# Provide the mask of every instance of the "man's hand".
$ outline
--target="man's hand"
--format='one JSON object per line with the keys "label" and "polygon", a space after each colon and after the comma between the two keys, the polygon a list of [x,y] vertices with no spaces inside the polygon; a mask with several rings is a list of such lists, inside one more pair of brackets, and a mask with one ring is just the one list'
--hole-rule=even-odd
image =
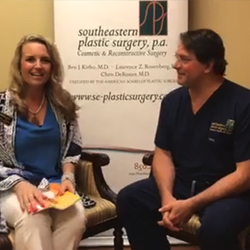
{"label": "man's hand", "polygon": [[[164,213],[164,214],[167,213],[166,215],[168,219],[172,224],[176,228],[172,228],[171,224],[170,227],[166,226],[171,230],[176,231],[177,227],[180,230],[183,224],[187,222],[189,222],[188,221],[194,213],[194,207],[192,203],[189,199],[185,200],[179,200],[173,201],[168,204],[164,206],[159,209],[159,212]],[[164,218],[163,216],[163,221],[159,222],[159,226],[160,225],[164,226],[167,225],[165,221],[164,223]]]}
{"label": "man's hand", "polygon": [[68,191],[72,193],[75,193],[75,188],[71,181],[69,180],[65,180],[63,181],[62,181],[58,194],[58,195],[62,195],[66,192],[64,191]]}
{"label": "man's hand", "polygon": [[[167,228],[172,231],[179,231],[180,229],[178,227],[174,226],[174,225],[169,218],[169,211],[163,211],[162,214],[162,220],[157,223],[161,226],[163,226]],[[164,207],[168,204],[170,204],[176,201],[176,199],[172,196],[168,197],[170,196],[164,196],[166,197],[162,197],[162,207]]]}
{"label": "man's hand", "polygon": [[178,231],[176,232],[180,231],[180,228],[175,226],[171,221],[169,218],[169,212],[163,212],[162,215],[162,220],[158,222],[159,225],[167,228],[172,231]]}

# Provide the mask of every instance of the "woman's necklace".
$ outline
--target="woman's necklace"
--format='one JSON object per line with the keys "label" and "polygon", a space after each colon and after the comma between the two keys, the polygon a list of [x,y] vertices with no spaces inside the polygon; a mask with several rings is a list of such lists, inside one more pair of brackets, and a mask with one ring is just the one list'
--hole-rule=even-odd
{"label": "woman's necklace", "polygon": [[40,125],[39,122],[38,118],[37,120],[37,115],[40,111],[42,108],[45,101],[45,95],[44,95],[41,103],[39,107],[35,112],[28,108],[28,110],[33,116],[31,119],[31,123],[32,123],[38,126]]}

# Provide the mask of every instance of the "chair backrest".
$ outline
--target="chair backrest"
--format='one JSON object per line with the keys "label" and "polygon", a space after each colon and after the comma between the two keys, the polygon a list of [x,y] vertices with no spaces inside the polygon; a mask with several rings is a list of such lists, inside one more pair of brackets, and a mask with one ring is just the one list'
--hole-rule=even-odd
{"label": "chair backrest", "polygon": [[[154,155],[153,151],[152,153],[148,153],[143,156],[142,160],[143,164],[148,166],[152,166],[153,159]],[[152,168],[149,175],[150,178],[152,175]]]}

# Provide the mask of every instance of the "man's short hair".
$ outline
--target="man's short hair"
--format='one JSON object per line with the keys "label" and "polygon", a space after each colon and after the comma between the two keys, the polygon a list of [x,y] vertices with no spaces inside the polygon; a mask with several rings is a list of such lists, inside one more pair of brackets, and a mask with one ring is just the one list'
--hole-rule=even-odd
{"label": "man's short hair", "polygon": [[224,75],[225,73],[227,62],[225,59],[225,48],[222,40],[220,36],[214,31],[210,29],[197,29],[195,30],[191,30],[180,34],[180,39],[184,47],[190,52],[194,53],[198,61],[204,64],[209,64],[207,63],[214,62],[213,69],[213,73],[220,75]]}

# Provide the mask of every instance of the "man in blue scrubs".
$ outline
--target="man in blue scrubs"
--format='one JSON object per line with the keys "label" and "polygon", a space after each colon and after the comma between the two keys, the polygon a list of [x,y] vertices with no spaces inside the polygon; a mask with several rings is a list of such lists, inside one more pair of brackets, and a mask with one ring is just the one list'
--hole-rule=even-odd
{"label": "man in blue scrubs", "polygon": [[153,173],[152,177],[130,184],[119,192],[117,202],[117,212],[127,232],[132,250],[170,250],[170,245],[166,238],[166,228],[175,231],[181,230],[183,223],[187,222],[193,214],[198,213],[202,222],[198,234],[200,250],[240,250],[238,236],[250,223],[250,90],[224,78],[227,63],[225,59],[225,51],[223,43],[219,35],[210,29],[199,29],[180,34],[180,42],[176,52],[176,61],[174,65],[180,87],[166,95],[161,104],[159,119],[155,139],[155,151],[152,169]]}

